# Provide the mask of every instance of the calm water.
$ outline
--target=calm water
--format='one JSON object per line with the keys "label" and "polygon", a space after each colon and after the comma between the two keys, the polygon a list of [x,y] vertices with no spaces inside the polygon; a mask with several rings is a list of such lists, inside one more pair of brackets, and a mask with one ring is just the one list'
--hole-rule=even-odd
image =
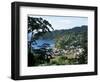
{"label": "calm water", "polygon": [[40,47],[41,46],[46,43],[47,44],[49,44],[51,48],[53,48],[55,43],[55,41],[53,40],[49,40],[39,39],[41,40],[36,40],[37,44],[31,46],[35,48],[35,49],[39,49]]}

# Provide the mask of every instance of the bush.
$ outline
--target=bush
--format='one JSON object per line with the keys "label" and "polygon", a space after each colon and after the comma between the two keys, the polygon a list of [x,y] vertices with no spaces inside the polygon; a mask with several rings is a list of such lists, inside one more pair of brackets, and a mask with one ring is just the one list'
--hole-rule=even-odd
{"label": "bush", "polygon": [[61,65],[63,65],[68,64],[68,60],[67,60],[66,56],[56,56],[55,58],[50,60],[50,64]]}

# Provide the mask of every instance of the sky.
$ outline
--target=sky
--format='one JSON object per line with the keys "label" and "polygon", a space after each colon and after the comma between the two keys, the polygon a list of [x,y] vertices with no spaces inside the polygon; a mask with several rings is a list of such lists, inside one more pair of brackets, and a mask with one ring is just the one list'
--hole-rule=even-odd
{"label": "sky", "polygon": [[69,16],[45,16],[37,15],[39,16],[35,15],[28,15],[31,17],[35,17],[40,18],[40,17],[46,20],[51,24],[54,29],[55,30],[66,29],[70,29],[77,26],[88,25],[88,18],[87,17],[83,17]]}

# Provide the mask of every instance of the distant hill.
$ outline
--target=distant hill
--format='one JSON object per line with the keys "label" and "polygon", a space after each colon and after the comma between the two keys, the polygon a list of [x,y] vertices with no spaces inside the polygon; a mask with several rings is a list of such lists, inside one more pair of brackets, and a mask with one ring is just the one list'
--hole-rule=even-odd
{"label": "distant hill", "polygon": [[57,32],[55,31],[60,32],[86,32],[87,30],[87,25],[83,25],[80,27],[75,27],[71,29],[67,29],[57,30],[53,31],[53,32]]}
{"label": "distant hill", "polygon": [[46,33],[42,38],[43,39],[53,39],[58,36],[61,36],[72,33],[82,33],[87,32],[88,28],[88,26],[87,25],[83,25],[79,27],[74,27],[71,29],[65,29],[59,30],[55,30],[50,33]]}
{"label": "distant hill", "polygon": [[87,30],[87,26],[85,25],[80,26],[82,27],[75,27],[71,29],[65,30],[68,32],[86,32]]}

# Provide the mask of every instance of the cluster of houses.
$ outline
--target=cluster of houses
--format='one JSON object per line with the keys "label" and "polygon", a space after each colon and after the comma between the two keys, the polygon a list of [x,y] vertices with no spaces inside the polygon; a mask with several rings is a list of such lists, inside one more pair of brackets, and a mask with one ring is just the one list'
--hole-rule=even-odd
{"label": "cluster of houses", "polygon": [[[78,47],[70,46],[68,49],[68,47],[65,49],[63,49],[53,48],[53,51],[54,55],[53,53],[54,56],[61,55],[66,55],[67,57],[78,58],[80,54],[85,50],[79,46]],[[69,57],[69,55],[70,55],[70,56]],[[71,55],[72,55],[72,56],[71,57]]]}
{"label": "cluster of houses", "polygon": [[68,56],[66,57],[70,59],[71,58],[78,58],[80,54],[85,50],[79,46],[76,47],[72,46],[66,46],[66,49],[60,49],[53,47],[52,49],[49,44],[45,43],[43,45],[39,46],[41,48],[37,49],[34,49],[34,51],[32,51],[42,55],[45,55],[51,58],[52,57],[64,55]]}

